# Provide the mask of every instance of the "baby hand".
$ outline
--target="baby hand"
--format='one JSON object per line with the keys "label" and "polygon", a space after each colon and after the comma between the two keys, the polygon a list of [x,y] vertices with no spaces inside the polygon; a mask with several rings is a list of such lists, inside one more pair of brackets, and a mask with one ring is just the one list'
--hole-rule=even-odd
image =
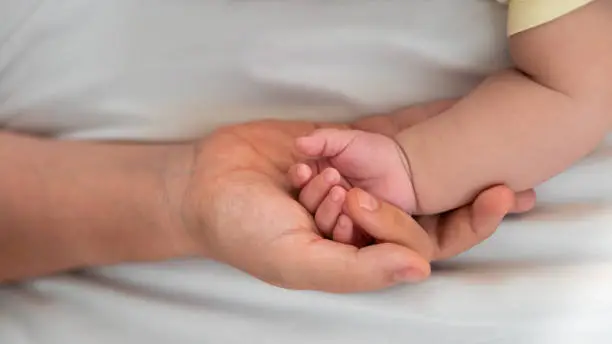
{"label": "baby hand", "polygon": [[316,175],[317,167],[328,166],[335,168],[350,186],[358,187],[378,197],[395,205],[409,213],[415,213],[417,206],[416,198],[409,172],[408,163],[400,146],[392,139],[384,135],[355,130],[319,129],[308,136],[297,139],[296,146],[298,152],[310,158],[315,160],[308,165]]}

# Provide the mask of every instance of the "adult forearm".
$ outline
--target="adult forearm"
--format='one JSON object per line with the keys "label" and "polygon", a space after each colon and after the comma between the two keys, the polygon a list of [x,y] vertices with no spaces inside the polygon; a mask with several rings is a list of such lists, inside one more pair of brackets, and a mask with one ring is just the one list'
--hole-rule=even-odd
{"label": "adult forearm", "polygon": [[182,189],[183,174],[188,173],[192,150],[190,145],[157,145],[101,144],[44,140],[7,133],[0,133],[0,159],[2,163],[0,187],[0,281],[16,280],[81,267],[112,264],[128,261],[159,260],[192,254],[187,235],[183,234],[180,214],[175,199],[181,199],[175,193]]}

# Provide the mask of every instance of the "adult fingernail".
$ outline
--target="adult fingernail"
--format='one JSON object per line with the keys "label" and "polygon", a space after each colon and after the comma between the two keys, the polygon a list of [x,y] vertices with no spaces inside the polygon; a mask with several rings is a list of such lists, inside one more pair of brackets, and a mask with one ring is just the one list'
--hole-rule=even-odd
{"label": "adult fingernail", "polygon": [[406,268],[396,272],[393,277],[396,282],[418,282],[423,281],[427,277],[425,273],[419,269],[413,268]]}
{"label": "adult fingernail", "polygon": [[378,201],[373,197],[364,191],[359,190],[358,195],[358,203],[360,207],[369,211],[374,211],[378,209],[380,205]]}
{"label": "adult fingernail", "polygon": [[513,210],[518,212],[522,212],[527,211],[534,207],[535,203],[535,197],[531,194],[520,194],[522,195],[518,195],[515,199],[514,208]]}

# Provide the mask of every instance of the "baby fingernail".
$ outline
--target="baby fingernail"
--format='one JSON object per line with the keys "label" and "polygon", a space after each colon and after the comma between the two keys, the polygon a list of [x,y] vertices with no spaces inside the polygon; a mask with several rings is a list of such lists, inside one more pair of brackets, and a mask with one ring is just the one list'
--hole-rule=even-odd
{"label": "baby fingernail", "polygon": [[302,164],[297,167],[297,173],[299,177],[303,178],[307,178],[309,173],[308,167],[307,166]]}
{"label": "baby fingernail", "polygon": [[351,224],[349,219],[345,216],[341,215],[338,219],[338,227],[345,228],[349,226]]}
{"label": "baby fingernail", "polygon": [[379,207],[379,202],[374,198],[364,191],[359,190],[358,195],[358,203],[361,208],[371,211],[377,210]]}
{"label": "baby fingernail", "polygon": [[340,188],[334,187],[331,192],[331,197],[332,201],[337,202],[341,202],[344,196],[344,191]]}
{"label": "baby fingernail", "polygon": [[335,183],[337,180],[338,175],[336,171],[332,169],[327,169],[325,172],[325,177],[324,175],[325,180],[329,183]]}

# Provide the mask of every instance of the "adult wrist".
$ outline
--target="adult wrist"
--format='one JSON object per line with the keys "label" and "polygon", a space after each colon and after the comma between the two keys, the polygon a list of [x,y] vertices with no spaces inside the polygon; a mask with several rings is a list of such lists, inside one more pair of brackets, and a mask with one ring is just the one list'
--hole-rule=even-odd
{"label": "adult wrist", "polygon": [[87,212],[89,208],[97,206],[105,210],[108,215],[107,221],[85,221],[73,224],[76,229],[85,225],[87,234],[73,241],[79,243],[81,256],[73,258],[85,267],[116,264],[127,262],[145,262],[181,258],[196,255],[195,245],[187,234],[180,213],[180,197],[184,193],[190,177],[190,169],[193,152],[192,144],[129,144],[125,145],[103,144],[101,149],[107,149],[114,158],[109,160],[113,166],[99,176],[100,182],[108,184],[109,190],[100,190],[90,197],[98,197],[79,211]]}
{"label": "adult wrist", "polygon": [[158,203],[159,213],[163,215],[159,221],[172,238],[172,242],[176,243],[177,255],[182,256],[200,256],[205,255],[203,245],[192,235],[194,220],[198,216],[197,211],[190,203],[192,181],[197,150],[197,143],[191,142],[175,146],[168,150],[164,156],[164,162],[160,171],[160,179],[159,196],[162,202]]}
{"label": "adult wrist", "polygon": [[0,182],[0,201],[4,215],[0,220],[0,247],[0,281],[18,280],[72,269],[139,261],[157,261],[194,255],[193,243],[186,234],[177,213],[173,195],[182,193],[189,176],[189,167],[193,150],[191,144],[119,144],[56,141],[40,139],[0,132],[0,158],[5,164],[4,177]]}

